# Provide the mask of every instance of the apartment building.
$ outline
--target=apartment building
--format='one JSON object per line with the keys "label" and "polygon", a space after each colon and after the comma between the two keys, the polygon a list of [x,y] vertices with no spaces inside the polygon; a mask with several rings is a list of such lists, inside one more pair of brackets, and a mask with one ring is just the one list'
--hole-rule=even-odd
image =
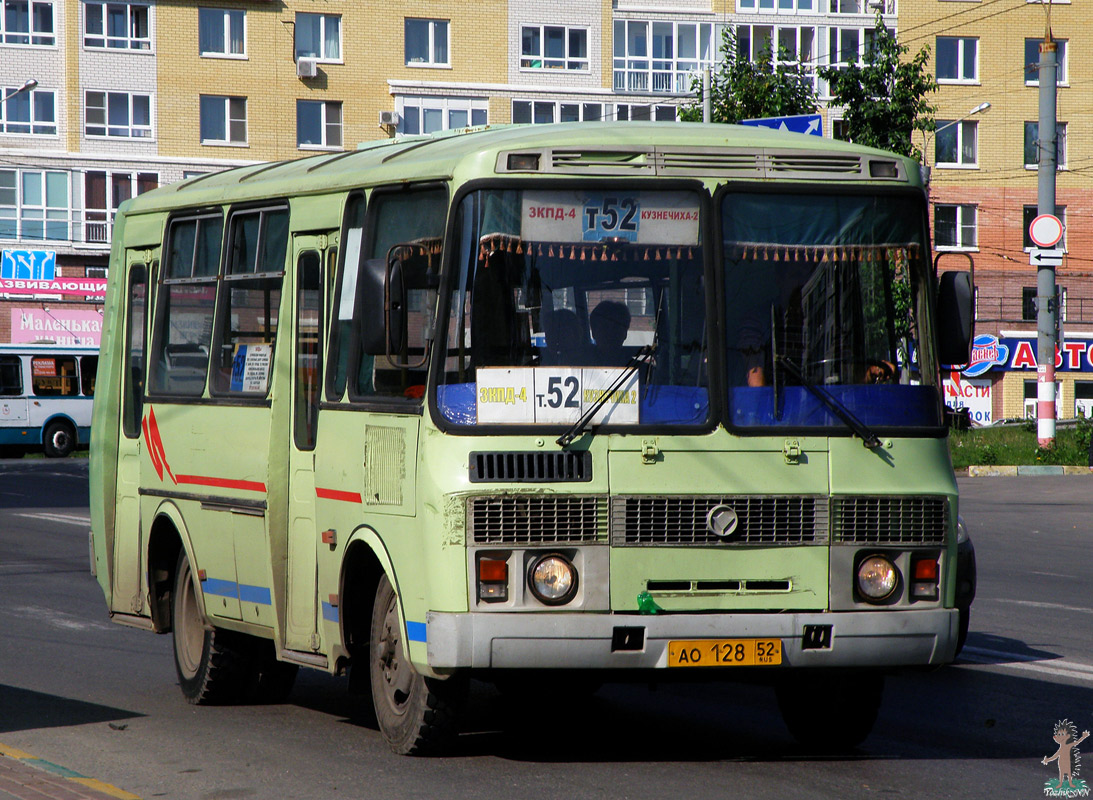
{"label": "apartment building", "polygon": [[1093,411],[1093,242],[1090,168],[1093,164],[1093,144],[1088,134],[1093,113],[1093,66],[1079,55],[1089,26],[1079,2],[1053,2],[1050,7],[1036,0],[901,0],[900,39],[915,50],[927,44],[934,54],[930,64],[941,88],[935,98],[938,131],[922,141],[931,170],[930,195],[935,250],[942,252],[941,269],[975,267],[977,332],[983,336],[972,365],[947,383],[954,402],[959,395],[981,421],[1035,415],[1036,268],[1029,264],[1032,244],[1028,228],[1037,211],[1039,44],[1044,39],[1049,11],[1052,35],[1058,44],[1057,216],[1064,222],[1063,265],[1056,272],[1062,330],[1057,371],[1059,419]]}

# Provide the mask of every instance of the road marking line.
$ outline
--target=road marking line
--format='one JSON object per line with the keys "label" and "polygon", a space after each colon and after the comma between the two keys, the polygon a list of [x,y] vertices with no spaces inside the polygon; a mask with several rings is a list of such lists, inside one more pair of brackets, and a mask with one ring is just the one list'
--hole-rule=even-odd
{"label": "road marking line", "polygon": [[965,647],[960,657],[965,663],[958,662],[956,666],[984,666],[1003,667],[1089,682],[1093,682],[1093,666],[1064,659],[1045,659],[1041,657],[970,647]]}
{"label": "road marking line", "polygon": [[88,777],[62,766],[44,760],[12,747],[0,744],[0,756],[5,756],[19,761],[28,765],[102,793],[120,800],[142,800],[141,797],[96,779]]}
{"label": "road marking line", "polygon": [[1078,613],[1093,614],[1093,608],[1070,606],[1061,604],[1032,601],[1019,600],[1006,598],[991,598],[996,602],[1008,603],[1013,604],[1036,608],[1055,610],[1061,610]]}
{"label": "road marking line", "polygon": [[16,513],[14,516],[77,525],[86,526],[90,526],[90,518],[86,517],[70,515],[43,513],[39,514],[21,513]]}

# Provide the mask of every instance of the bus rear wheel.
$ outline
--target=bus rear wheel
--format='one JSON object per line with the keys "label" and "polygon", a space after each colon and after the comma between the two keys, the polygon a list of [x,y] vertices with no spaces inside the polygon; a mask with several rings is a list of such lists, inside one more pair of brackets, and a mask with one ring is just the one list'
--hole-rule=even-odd
{"label": "bus rear wheel", "polygon": [[71,454],[75,448],[76,441],[74,433],[69,425],[63,422],[55,421],[46,426],[43,435],[43,447],[46,457],[53,458],[63,458]]}
{"label": "bus rear wheel", "polygon": [[372,615],[368,662],[374,709],[380,732],[391,749],[399,755],[426,755],[443,751],[454,740],[457,710],[466,692],[466,683],[458,676],[444,680],[424,677],[414,669],[403,641],[397,594],[385,574],[379,581]]}
{"label": "bus rear wheel", "polygon": [[879,712],[883,692],[884,676],[878,672],[818,673],[802,672],[785,677],[776,687],[778,704],[787,728],[794,739],[804,746],[828,752],[837,752],[852,749],[865,740],[872,730]]}
{"label": "bus rear wheel", "polygon": [[204,705],[236,703],[247,699],[248,689],[254,686],[257,678],[254,662],[243,641],[229,632],[206,625],[199,604],[193,575],[187,555],[183,549],[178,560],[171,609],[175,663],[181,691],[190,703]]}

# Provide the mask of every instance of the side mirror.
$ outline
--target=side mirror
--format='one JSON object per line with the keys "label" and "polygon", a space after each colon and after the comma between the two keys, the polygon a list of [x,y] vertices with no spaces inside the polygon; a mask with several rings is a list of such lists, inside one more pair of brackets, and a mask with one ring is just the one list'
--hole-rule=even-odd
{"label": "side mirror", "polygon": [[401,353],[407,341],[406,293],[401,261],[393,258],[389,260],[378,258],[364,261],[358,278],[359,282],[361,321],[360,339],[362,352],[372,356],[384,356]]}
{"label": "side mirror", "polygon": [[940,274],[939,281],[937,303],[938,319],[938,353],[941,364],[956,365],[967,364],[970,359],[972,342],[974,335],[973,304],[974,295],[973,280],[970,272],[960,271],[951,271]]}

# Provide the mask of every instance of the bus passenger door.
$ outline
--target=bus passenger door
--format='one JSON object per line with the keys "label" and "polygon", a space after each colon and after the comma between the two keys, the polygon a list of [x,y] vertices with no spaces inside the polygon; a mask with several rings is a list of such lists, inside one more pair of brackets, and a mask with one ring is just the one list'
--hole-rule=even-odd
{"label": "bus passenger door", "polygon": [[153,254],[145,250],[127,252],[126,302],[122,340],[123,346],[121,388],[121,435],[118,440],[117,489],[114,516],[114,538],[112,610],[120,613],[131,614],[147,613],[142,583],[140,499],[139,493],[142,450],[141,426],[145,368],[145,351],[149,274],[148,264],[152,263]]}
{"label": "bus passenger door", "polygon": [[293,238],[296,263],[293,338],[291,438],[288,448],[289,456],[287,580],[286,647],[292,651],[318,651],[317,549],[315,471],[315,446],[322,371],[323,265],[328,253],[326,236],[298,235]]}

